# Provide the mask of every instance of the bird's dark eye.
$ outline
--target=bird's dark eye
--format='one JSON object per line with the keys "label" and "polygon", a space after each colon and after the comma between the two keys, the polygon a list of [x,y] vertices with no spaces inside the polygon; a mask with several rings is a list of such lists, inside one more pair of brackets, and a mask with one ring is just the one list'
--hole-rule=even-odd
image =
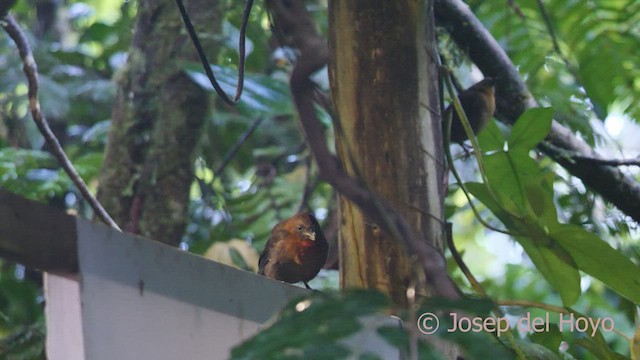
{"label": "bird's dark eye", "polygon": [[299,231],[302,231],[303,228],[302,225],[299,224],[297,227],[298,232]]}

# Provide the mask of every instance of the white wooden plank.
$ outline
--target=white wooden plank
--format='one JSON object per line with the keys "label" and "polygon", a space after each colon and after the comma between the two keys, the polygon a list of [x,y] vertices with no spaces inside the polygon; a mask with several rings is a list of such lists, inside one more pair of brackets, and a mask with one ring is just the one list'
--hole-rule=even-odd
{"label": "white wooden plank", "polygon": [[94,360],[109,359],[226,359],[232,347],[257,332],[259,326],[270,318],[292,298],[306,294],[307,290],[278,282],[186,253],[160,243],[112,231],[102,225],[78,221],[78,237],[81,280],[82,312],[86,358]]}
{"label": "white wooden plank", "polygon": [[47,335],[46,342],[46,350],[47,358],[51,360],[85,360],[84,352],[81,313],[80,290],[77,276],[73,275],[67,276],[44,273],[45,299],[46,297],[45,310]]}

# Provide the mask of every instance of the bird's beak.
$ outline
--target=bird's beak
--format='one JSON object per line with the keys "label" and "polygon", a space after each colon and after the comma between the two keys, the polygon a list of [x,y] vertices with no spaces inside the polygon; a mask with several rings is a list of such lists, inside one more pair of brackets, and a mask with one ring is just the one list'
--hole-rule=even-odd
{"label": "bird's beak", "polygon": [[316,236],[315,232],[304,232],[304,235],[306,239],[313,241],[315,241],[316,237]]}

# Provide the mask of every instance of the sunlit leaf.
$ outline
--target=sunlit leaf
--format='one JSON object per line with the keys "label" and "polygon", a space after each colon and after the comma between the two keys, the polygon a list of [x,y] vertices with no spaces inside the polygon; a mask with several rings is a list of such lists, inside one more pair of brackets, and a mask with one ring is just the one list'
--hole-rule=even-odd
{"label": "sunlit leaf", "polygon": [[553,111],[551,108],[533,108],[528,110],[520,116],[513,126],[511,131],[511,135],[508,140],[509,148],[512,149],[519,147],[528,150],[533,149],[538,143],[544,139],[550,130],[551,126]]}
{"label": "sunlit leaf", "polygon": [[550,236],[571,255],[580,270],[600,280],[623,296],[636,303],[640,303],[640,268],[621,253],[593,234],[577,226],[568,224],[558,224],[550,229]]}

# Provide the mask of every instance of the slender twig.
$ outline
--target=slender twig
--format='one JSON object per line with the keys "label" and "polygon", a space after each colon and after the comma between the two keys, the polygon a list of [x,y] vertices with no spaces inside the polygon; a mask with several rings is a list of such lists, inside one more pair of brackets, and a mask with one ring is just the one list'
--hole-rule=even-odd
{"label": "slender twig", "polygon": [[542,0],[536,0],[546,27],[552,42],[553,49],[562,60],[569,71],[573,76],[578,83],[582,86],[579,75],[568,59],[562,51],[559,45],[558,39],[552,24],[550,16],[547,11]]}
{"label": "slender twig", "polygon": [[566,308],[558,306],[527,300],[521,300],[515,299],[517,300],[501,300],[496,303],[500,306],[515,306],[533,308],[537,308],[558,313],[563,313],[567,314],[571,312]]}
{"label": "slender twig", "polygon": [[309,204],[308,203],[319,182],[318,176],[313,176],[312,171],[312,161],[311,156],[307,156],[306,165],[305,183],[303,195],[298,208],[298,212],[303,211],[308,208]]}
{"label": "slender twig", "polygon": [[604,159],[587,156],[578,154],[572,156],[574,159],[584,161],[591,162],[603,165],[612,166],[640,166],[640,156],[630,159]]}
{"label": "slender twig", "polygon": [[[256,130],[265,118],[263,117],[256,118],[248,129],[240,135],[234,144],[225,154],[221,163],[214,171],[214,176],[221,176],[226,167],[237,153],[240,148]],[[209,183],[197,177],[196,180],[200,189],[202,197],[207,205],[211,205],[208,199],[213,192]]]}
{"label": "slender twig", "polygon": [[103,222],[115,229],[121,231],[116,223],[93,195],[70,161],[55,135],[50,128],[44,116],[41,111],[40,103],[38,97],[38,89],[39,85],[37,67],[36,63],[25,35],[19,25],[11,15],[7,15],[1,22],[1,25],[17,46],[21,58],[23,63],[23,70],[27,78],[28,84],[28,90],[29,108],[33,118],[38,128],[52,152],[64,170],[97,215]]}
{"label": "slender twig", "polygon": [[243,133],[239,137],[236,142],[227,152],[224,156],[222,162],[214,172],[214,176],[220,176],[228,164],[236,154],[241,146],[245,143],[248,139],[260,125],[265,118],[260,116],[259,118],[255,119],[249,128]]}
{"label": "slender twig", "polygon": [[471,272],[470,270],[462,258],[461,254],[457,250],[457,249],[453,240],[452,227],[452,223],[447,223],[447,236],[446,236],[449,249],[454,260],[469,282],[472,287],[477,293],[483,297],[487,297],[487,293],[480,283]]}
{"label": "slender twig", "polygon": [[202,64],[204,71],[216,92],[226,104],[233,106],[238,102],[243,91],[245,59],[246,55],[245,49],[246,35],[246,30],[251,10],[253,4],[253,0],[248,0],[244,12],[239,37],[239,50],[238,79],[236,89],[236,94],[232,100],[221,87],[215,77],[211,68],[209,61],[196,33],[195,29],[185,8],[182,0],[175,0],[188,33],[195,47]]}
{"label": "slender twig", "polygon": [[[470,270],[462,258],[462,257],[458,251],[453,240],[452,225],[451,223],[447,223],[447,242],[453,258],[475,291],[483,298],[490,299],[485,289],[475,277]],[[506,335],[513,349],[516,353],[519,359],[526,359],[526,358],[522,350],[516,341],[515,338],[511,332],[507,332]],[[500,318],[504,318],[505,314],[499,306],[494,305],[494,315]]]}

